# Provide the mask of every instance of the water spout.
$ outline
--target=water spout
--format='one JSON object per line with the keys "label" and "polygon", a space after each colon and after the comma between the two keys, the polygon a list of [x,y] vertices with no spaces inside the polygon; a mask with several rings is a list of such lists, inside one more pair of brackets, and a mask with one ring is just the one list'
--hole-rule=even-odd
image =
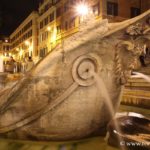
{"label": "water spout", "polygon": [[[113,118],[115,115],[115,111],[113,105],[113,104],[110,98],[109,93],[102,78],[97,74],[94,72],[90,72],[93,76],[96,82],[96,83],[98,90],[100,90],[103,95],[105,99],[104,102],[107,107],[111,118]],[[116,120],[114,123],[115,127],[114,133],[115,132],[119,133],[117,134],[121,133],[121,130]],[[123,140],[121,136],[118,136],[119,143],[121,143]],[[122,150],[126,150],[127,149],[123,146],[121,146],[121,148]]]}
{"label": "water spout", "polygon": [[144,79],[148,82],[150,82],[150,77],[149,76],[139,72],[133,72],[133,75],[130,77],[135,78],[143,78]]}

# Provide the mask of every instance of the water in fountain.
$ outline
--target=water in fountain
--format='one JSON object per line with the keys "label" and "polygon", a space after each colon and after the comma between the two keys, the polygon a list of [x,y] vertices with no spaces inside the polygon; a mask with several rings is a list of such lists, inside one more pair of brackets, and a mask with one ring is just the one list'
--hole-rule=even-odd
{"label": "water in fountain", "polygon": [[148,82],[150,82],[150,77],[149,76],[139,72],[133,72],[133,75],[130,77],[135,78],[143,78],[144,79]]}
{"label": "water in fountain", "polygon": [[[111,101],[108,90],[107,89],[102,78],[97,74],[95,72],[91,72],[91,73],[94,78],[95,79],[98,90],[100,90],[103,95],[105,99],[104,102],[107,107],[110,114],[110,118],[111,116],[112,120],[115,115],[115,112],[112,101]],[[112,131],[119,135],[120,132],[121,134],[120,130],[121,131],[119,126],[117,122],[118,121],[114,121],[115,129],[117,130]],[[119,143],[124,140],[122,138],[121,136],[118,136]],[[126,150],[126,149],[123,145],[121,148],[122,150]]]}

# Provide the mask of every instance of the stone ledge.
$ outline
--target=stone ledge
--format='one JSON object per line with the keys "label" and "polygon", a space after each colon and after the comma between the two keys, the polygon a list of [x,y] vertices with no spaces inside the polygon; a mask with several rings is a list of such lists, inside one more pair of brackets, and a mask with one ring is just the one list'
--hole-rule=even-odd
{"label": "stone ledge", "polygon": [[124,94],[122,98],[121,104],[127,105],[136,106],[144,108],[148,108],[149,110],[150,106],[150,97],[142,96],[144,97],[134,95],[130,95]]}
{"label": "stone ledge", "polygon": [[138,96],[143,97],[141,96],[146,97],[150,98],[150,91],[149,90],[145,91],[147,90],[135,90],[125,89],[123,93],[125,95],[126,95]]}

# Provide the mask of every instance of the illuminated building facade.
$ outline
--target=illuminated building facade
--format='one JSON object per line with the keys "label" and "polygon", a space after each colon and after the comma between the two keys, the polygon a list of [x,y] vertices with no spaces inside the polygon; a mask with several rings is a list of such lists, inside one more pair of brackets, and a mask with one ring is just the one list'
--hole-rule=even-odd
{"label": "illuminated building facade", "polygon": [[10,50],[10,41],[8,37],[6,38],[2,38],[4,39],[0,40],[0,56],[3,57],[4,61],[4,64],[11,55]]}
{"label": "illuminated building facade", "polygon": [[[122,21],[126,19],[134,17],[149,9],[150,9],[150,0],[41,0],[39,4],[38,12],[32,12],[17,28],[10,36],[11,50],[12,55],[14,56],[15,60],[20,61],[20,62],[29,56],[32,56],[33,60],[36,62],[41,58],[45,56],[48,52],[52,51],[58,44],[63,43],[63,39],[77,32],[78,32],[78,28],[80,24],[84,19],[83,15],[88,16],[86,15],[92,14],[93,17],[98,20],[108,18],[110,22],[118,21]],[[87,10],[83,7],[79,7],[79,9],[76,8],[82,4],[83,4],[88,7],[88,12],[85,14]]]}
{"label": "illuminated building facade", "polygon": [[[40,3],[39,8],[39,16],[40,14],[38,21],[39,33],[39,37],[38,39],[39,43],[38,47],[39,53],[40,58],[45,56],[47,52],[52,51],[55,46],[63,41],[63,39],[69,36],[78,31],[79,23],[80,25],[81,20],[80,16],[77,14],[76,9],[77,4],[81,4],[79,0],[44,0]],[[87,4],[92,7],[93,13],[96,15],[94,16],[99,16],[100,12],[100,4],[99,0],[95,1],[86,1],[85,5]]]}
{"label": "illuminated building facade", "polygon": [[[82,20],[82,15],[77,13],[76,7],[82,3],[83,3],[88,6],[89,10],[88,14],[93,14],[93,18],[95,16],[96,19],[101,19],[108,18],[110,22],[118,21],[122,21],[136,16],[149,9],[150,7],[150,0],[85,0],[41,0],[40,4],[39,5],[39,16],[38,21],[39,35],[38,39],[39,43],[38,48],[38,53],[40,57],[44,57],[49,51],[53,50],[53,49],[57,44],[61,43],[63,39],[69,36],[78,31],[78,29],[79,25]],[[77,11],[85,12],[84,8],[80,8],[82,9]]]}
{"label": "illuminated building facade", "polygon": [[35,11],[31,13],[17,28],[10,36],[11,46],[11,51],[12,55],[14,55],[15,60],[20,61],[21,61],[28,58],[27,57],[31,56],[36,61],[38,55],[37,48],[38,42],[37,44],[38,34],[38,29],[37,24],[38,12]]}

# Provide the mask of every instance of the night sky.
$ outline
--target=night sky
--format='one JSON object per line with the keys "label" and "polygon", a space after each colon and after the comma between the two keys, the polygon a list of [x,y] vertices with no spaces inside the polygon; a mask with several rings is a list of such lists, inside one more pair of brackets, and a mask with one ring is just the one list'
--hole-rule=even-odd
{"label": "night sky", "polygon": [[0,0],[0,37],[5,36],[9,36],[17,27],[32,11],[33,10],[37,10],[38,6],[38,1],[40,0]]}

